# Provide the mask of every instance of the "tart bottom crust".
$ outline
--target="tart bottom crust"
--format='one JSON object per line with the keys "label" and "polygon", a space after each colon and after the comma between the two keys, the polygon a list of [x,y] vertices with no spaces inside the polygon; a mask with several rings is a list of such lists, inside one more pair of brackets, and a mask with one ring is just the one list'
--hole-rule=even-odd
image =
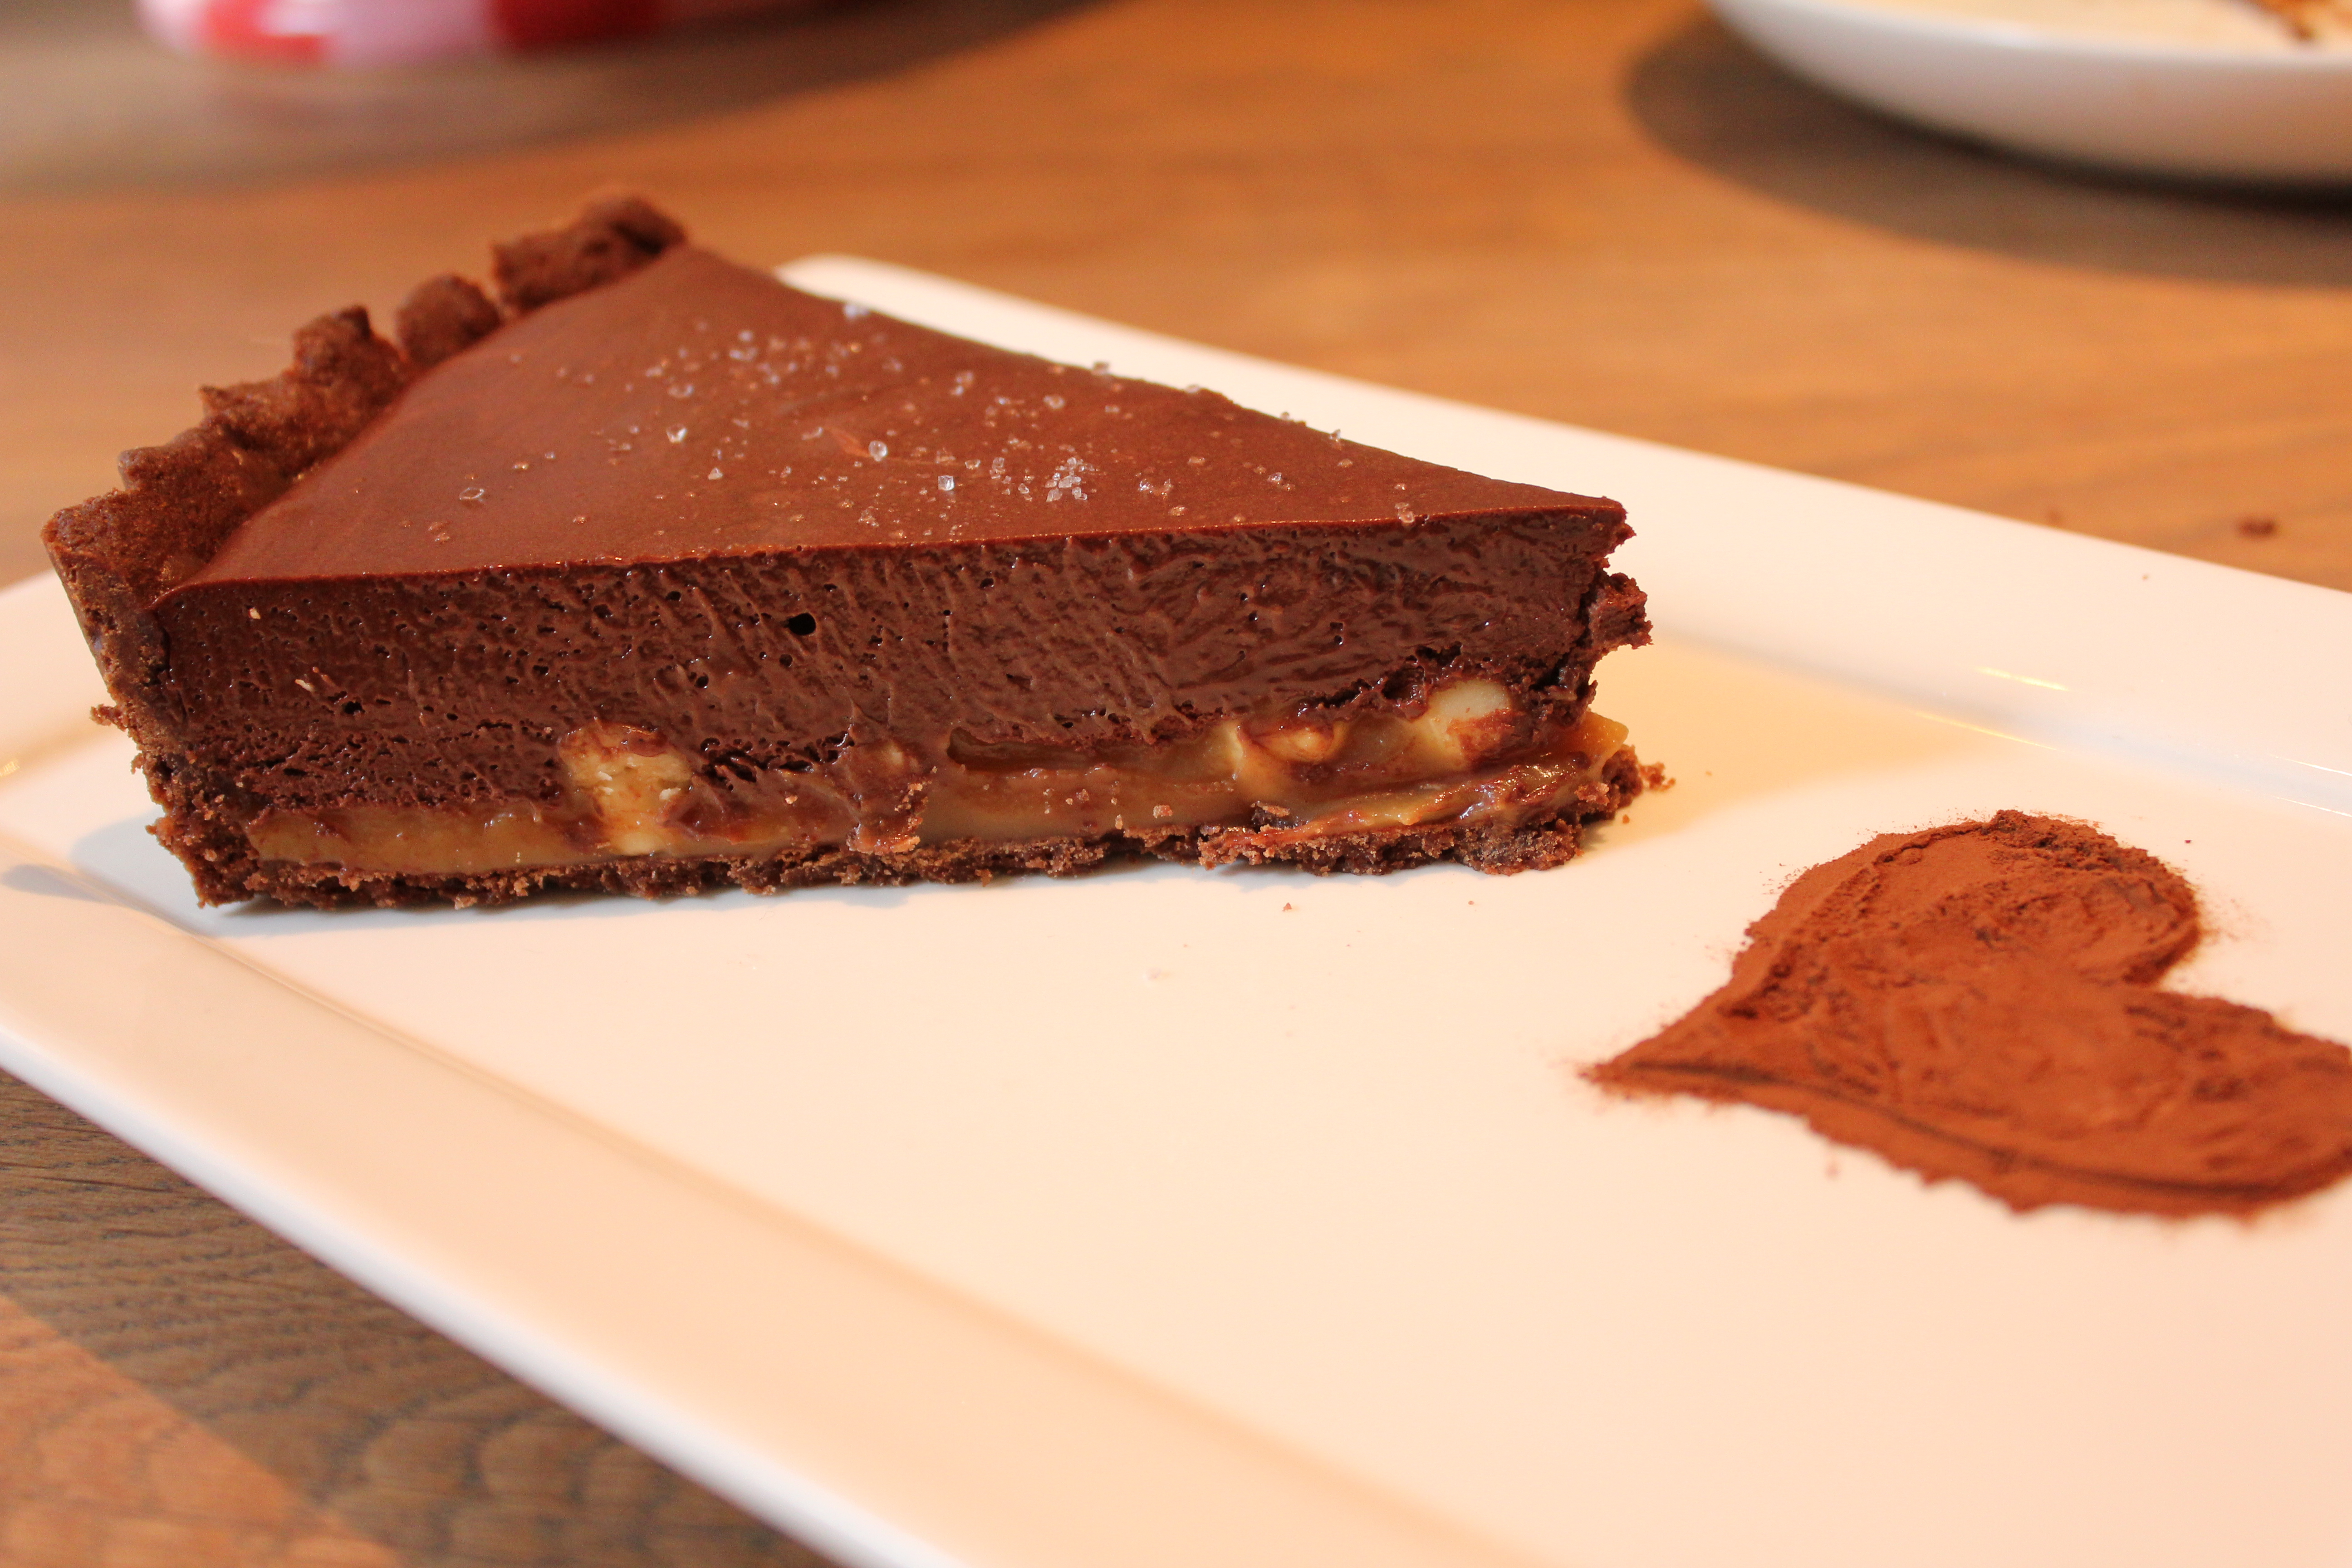
{"label": "tart bottom crust", "polygon": [[767,894],[804,886],[987,881],[999,874],[1034,871],[1066,877],[1114,860],[1150,858],[1202,865],[1282,863],[1314,872],[1381,873],[1448,859],[1493,875],[1550,868],[1575,858],[1586,826],[1612,817],[1643,789],[1645,771],[1630,747],[1621,750],[1576,794],[1570,806],[1536,819],[1507,823],[1443,822],[1302,837],[1288,829],[1257,826],[1219,826],[1008,841],[953,840],[898,852],[825,847],[743,856],[650,856],[454,876],[419,876],[260,858],[246,836],[242,817],[167,763],[149,768],[150,788],[166,814],[150,831],[188,867],[203,901],[219,905],[263,896],[287,905],[321,907],[499,904],[555,890],[593,891],[657,898],[735,887]]}

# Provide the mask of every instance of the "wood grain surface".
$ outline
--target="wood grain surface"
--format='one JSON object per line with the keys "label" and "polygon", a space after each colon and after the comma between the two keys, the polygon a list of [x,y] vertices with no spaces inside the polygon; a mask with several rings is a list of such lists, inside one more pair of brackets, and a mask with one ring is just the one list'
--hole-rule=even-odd
{"label": "wood grain surface", "polygon": [[[1204,342],[1444,395],[1806,470],[2352,589],[2352,200],[2159,189],[2042,170],[1872,120],[1781,78],[1680,0],[874,0],[818,17],[675,39],[653,48],[346,79],[206,68],[145,52],[118,10],[23,0],[0,16],[0,581],[38,569],[33,532],[50,510],[108,485],[113,454],[189,423],[194,385],[271,373],[297,321],[357,300],[383,308],[428,271],[481,268],[485,240],[562,216],[587,191],[617,184],[656,195],[709,243],[750,261],[836,250],[889,258]],[[101,1564],[720,1564],[810,1562],[797,1549],[355,1289],[22,1086],[0,1083],[0,1568]]]}
{"label": "wood grain surface", "polygon": [[17,1081],[0,1075],[0,1564],[199,1568],[211,1565],[571,1564],[817,1568],[819,1560],[396,1311]]}

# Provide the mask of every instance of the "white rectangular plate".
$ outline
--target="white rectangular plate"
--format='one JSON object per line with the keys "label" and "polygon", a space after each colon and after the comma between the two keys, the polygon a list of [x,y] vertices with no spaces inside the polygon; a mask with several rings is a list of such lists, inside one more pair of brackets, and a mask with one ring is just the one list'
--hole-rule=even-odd
{"label": "white rectangular plate", "polygon": [[793,282],[970,335],[1234,396],[1421,458],[1625,500],[1641,533],[1620,559],[1651,591],[1660,640],[1602,667],[1601,705],[1678,777],[1562,870],[1497,879],[1447,867],[1374,879],[1153,867],[1057,881],[395,913],[203,910],[152,840],[125,744],[81,716],[100,694],[58,593],[47,578],[0,596],[0,1060],[404,1306],[847,1563],[879,1565],[1552,1564],[1564,1568],[2311,1565],[2352,1561],[2352,1191],[2331,1192],[2256,1222],[2166,1223],[2059,1209],[2020,1218],[1966,1187],[1929,1186],[1762,1111],[1605,1102],[1573,1070],[1636,1040],[1718,984],[1742,931],[1790,874],[1882,832],[2013,807],[2085,817],[2180,866],[2204,891],[2217,933],[2176,982],[2273,1008],[2298,1028],[2352,1037],[2352,597],[1794,476],[1388,391],[1174,342],[865,261],[819,258],[786,269]]}

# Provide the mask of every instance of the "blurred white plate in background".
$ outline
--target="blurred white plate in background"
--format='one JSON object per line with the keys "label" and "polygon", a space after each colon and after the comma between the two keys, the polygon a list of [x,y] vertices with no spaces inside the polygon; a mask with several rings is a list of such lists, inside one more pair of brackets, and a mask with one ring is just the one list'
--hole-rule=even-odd
{"label": "blurred white plate in background", "polygon": [[2032,155],[2138,173],[2270,184],[2352,184],[2352,28],[2303,43],[2246,0],[1709,0],[1720,18],[1759,49],[1799,76],[1850,100],[1902,119]]}

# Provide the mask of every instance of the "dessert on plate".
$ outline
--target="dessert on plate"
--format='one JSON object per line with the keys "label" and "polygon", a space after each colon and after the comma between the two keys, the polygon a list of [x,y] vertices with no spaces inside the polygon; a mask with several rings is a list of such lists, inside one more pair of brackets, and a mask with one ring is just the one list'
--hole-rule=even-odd
{"label": "dessert on plate", "polygon": [[627,197],[496,251],[496,297],[456,276],[420,285],[387,342],[355,308],[304,327],[279,378],[206,392],[205,421],[169,444],[125,455],[122,489],[59,513],[45,535],[163,817],[155,829],[209,900],[322,904],[499,900],[563,887],[656,894],[709,886],[968,879],[1014,869],[1074,870],[1118,853],[1374,872],[1446,858],[1495,872],[1558,865],[1642,786],[1622,729],[1591,711],[1593,664],[1647,634],[1640,590],[1604,563],[1629,530],[1615,502],[1480,477],[1361,446],[1224,400],[995,349],[802,292],[690,245],[668,217]]}

